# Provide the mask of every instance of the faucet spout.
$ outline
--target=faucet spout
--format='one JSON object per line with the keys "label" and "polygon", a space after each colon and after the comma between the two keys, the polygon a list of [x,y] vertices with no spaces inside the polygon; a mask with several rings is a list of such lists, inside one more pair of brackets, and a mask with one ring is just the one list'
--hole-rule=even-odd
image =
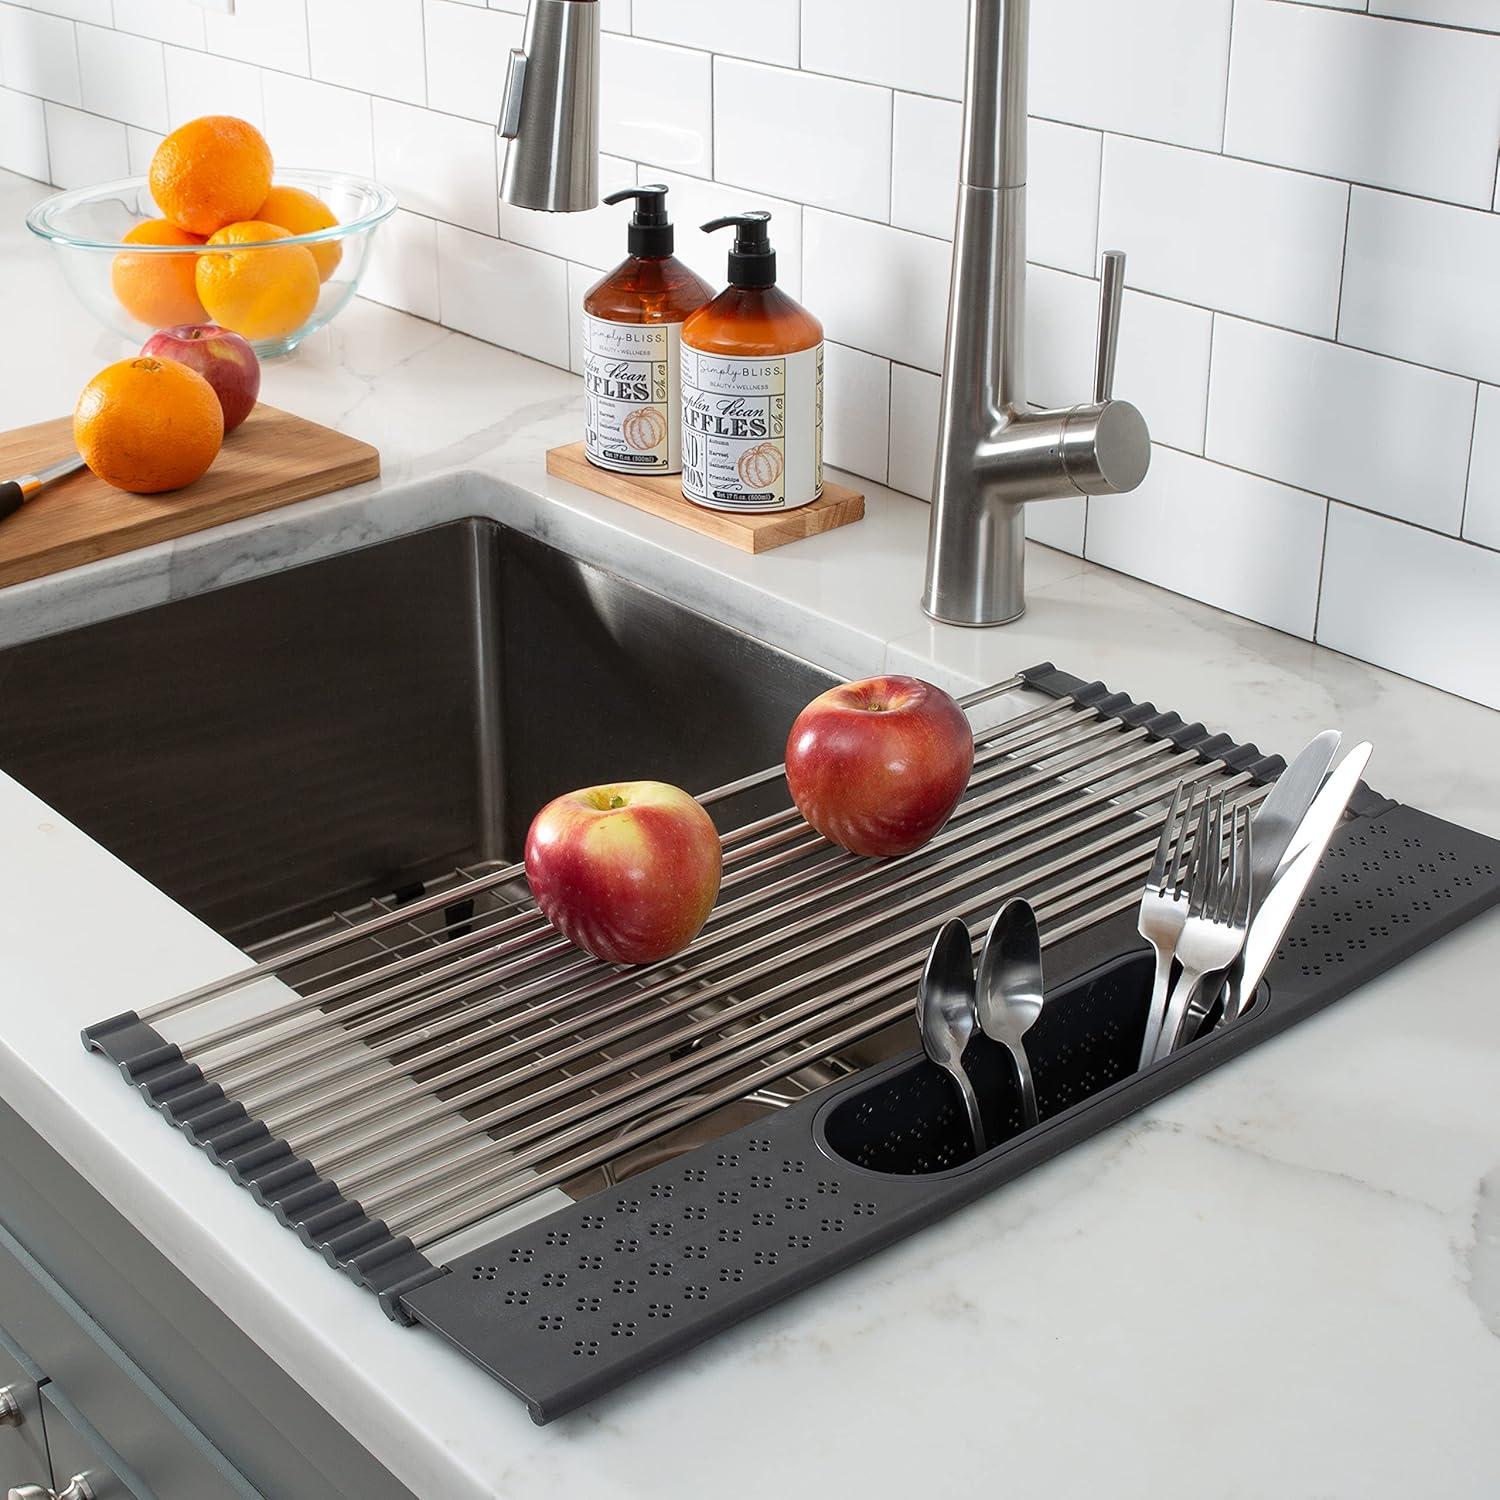
{"label": "faucet spout", "polygon": [[1149,432],[1136,408],[1110,397],[1125,258],[1106,256],[1094,400],[1077,406],[1047,411],[1034,410],[1025,399],[1025,349],[1028,0],[971,0],[963,147],[923,608],[940,621],[974,626],[1008,623],[1024,611],[1024,505],[1030,501],[1074,495],[1103,495],[1138,487],[1149,465]]}

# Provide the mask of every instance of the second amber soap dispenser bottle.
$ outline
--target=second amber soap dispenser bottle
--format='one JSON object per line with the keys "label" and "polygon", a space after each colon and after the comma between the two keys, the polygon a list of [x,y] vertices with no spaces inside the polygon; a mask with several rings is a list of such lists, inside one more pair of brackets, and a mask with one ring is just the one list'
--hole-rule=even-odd
{"label": "second amber soap dispenser bottle", "polygon": [[702,226],[707,232],[733,226],[737,233],[729,259],[728,289],[689,317],[682,330],[682,484],[685,497],[700,505],[724,511],[759,512],[799,508],[817,499],[822,489],[823,330],[820,322],[777,286],[776,256],[769,237],[769,213],[756,212],[718,219]]}

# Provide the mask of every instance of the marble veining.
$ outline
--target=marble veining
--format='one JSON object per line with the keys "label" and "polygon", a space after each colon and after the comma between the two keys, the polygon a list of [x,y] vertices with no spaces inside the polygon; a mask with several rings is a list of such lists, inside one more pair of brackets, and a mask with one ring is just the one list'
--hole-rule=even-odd
{"label": "marble veining", "polygon": [[[44,1130],[60,1152],[419,1496],[455,1500],[854,1494],[885,1500],[937,1493],[1136,1497],[1492,1497],[1500,1462],[1500,1031],[1493,1002],[1500,915],[1482,920],[1319,1016],[931,1229],[547,1429],[533,1428],[520,1405],[424,1332],[396,1329],[158,1120],[76,1041],[82,1024],[199,984],[239,966],[237,951],[0,773],[0,1093]],[[380,482],[0,592],[0,645],[26,640],[472,514],[517,527],[793,651],[855,675],[889,666],[968,688],[1045,658],[1283,751],[1332,723],[1376,742],[1371,783],[1439,814],[1500,835],[1500,714],[1055,552],[1031,548],[1028,616],[1013,628],[972,633],[930,623],[918,610],[926,508],[873,485],[864,524],[753,559],[545,476],[545,447],[575,438],[580,404],[575,378],[383,308],[359,302],[293,359],[267,368],[265,397],[379,444],[386,468]],[[83,373],[118,355],[70,302],[50,261],[13,228],[33,188],[0,179],[0,313],[14,340],[46,356],[0,368],[6,422],[32,422],[66,409]],[[49,891],[86,888],[99,927],[84,946]]]}

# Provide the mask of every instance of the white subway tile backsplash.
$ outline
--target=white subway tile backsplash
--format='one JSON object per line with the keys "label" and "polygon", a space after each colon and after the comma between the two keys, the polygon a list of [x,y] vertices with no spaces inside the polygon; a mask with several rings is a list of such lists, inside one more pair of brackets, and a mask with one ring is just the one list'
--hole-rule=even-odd
{"label": "white subway tile backsplash", "polygon": [[446,325],[554,365],[567,367],[569,355],[568,267],[562,260],[446,224],[437,225],[437,243],[441,316]]}
{"label": "white subway tile backsplash", "polygon": [[51,179],[58,186],[64,188],[80,187],[127,176],[129,171],[129,158],[125,125],[49,101],[44,105]]}
{"label": "white subway tile backsplash", "polygon": [[1493,195],[1497,143],[1494,122],[1500,118],[1500,41],[1440,28],[1260,0],[1241,0],[1236,15],[1225,149],[1235,155],[1487,208]]}
{"label": "white subway tile backsplash", "polygon": [[1492,0],[1368,0],[1368,7],[1371,13],[1500,33],[1500,13]]}
{"label": "white subway tile backsplash", "polygon": [[706,4],[701,0],[634,0],[632,28],[636,36],[790,67],[797,66],[799,50],[799,0],[756,0],[753,7],[730,4]]}
{"label": "white subway tile backsplash", "polygon": [[600,146],[610,153],[671,170],[706,177],[712,175],[712,61],[709,54],[621,36],[605,35],[601,45]]}
{"label": "white subway tile backsplash", "polygon": [[427,94],[432,107],[493,124],[497,122],[510,50],[522,44],[523,17],[480,8],[454,0],[427,0],[425,15]]}
{"label": "white subway tile backsplash", "polygon": [[802,67],[815,72],[880,84],[912,92],[956,99],[962,97],[967,27],[968,0],[925,0],[916,16],[908,0],[802,0]]}
{"label": "white subway tile backsplash", "polygon": [[208,114],[226,114],[240,117],[263,129],[265,124],[262,89],[262,71],[253,65],[214,55],[168,45],[165,49],[166,88],[168,127],[174,128],[191,119]]}
{"label": "white subway tile backsplash", "polygon": [[1478,395],[1473,446],[1467,485],[1467,499],[1462,532],[1465,539],[1491,548],[1500,549],[1500,387],[1481,384]]}
{"label": "white subway tile backsplash", "polygon": [[893,225],[937,237],[952,239],[956,220],[956,200],[960,162],[961,106],[955,101],[899,92],[894,95],[892,142],[893,159],[890,220]]}
{"label": "white subway tile backsplash", "polygon": [[136,126],[126,126],[128,170],[131,176],[145,176],[148,172],[152,158],[163,137],[160,133],[145,130]]}
{"label": "white subway tile backsplash", "polygon": [[1500,654],[1494,647],[1500,636],[1500,554],[1334,503],[1330,512],[1317,637],[1322,644],[1500,709]]}
{"label": "white subway tile backsplash", "polygon": [[71,19],[80,20],[99,25],[110,26],[113,20],[110,0],[20,0],[32,9]]}
{"label": "white subway tile backsplash", "polygon": [[803,211],[799,204],[643,165],[637,178],[641,183],[660,182],[669,187],[668,209],[676,226],[676,255],[716,289],[725,286],[730,239],[726,230],[712,235],[701,232],[700,225],[717,218],[752,210],[771,212],[770,234],[778,256],[778,285],[792,297],[801,298],[803,287]]}
{"label": "white subway tile backsplash", "polygon": [[1337,315],[1348,187],[1333,180],[1112,135],[1105,140],[1100,228],[1100,245],[1128,252],[1127,283],[1140,289],[1310,333],[1332,335]]}
{"label": "white subway tile backsplash", "polygon": [[45,119],[43,105],[38,98],[0,87],[0,168],[43,182],[49,181]]}
{"label": "white subway tile backsplash", "polygon": [[1029,134],[1027,227],[1029,260],[1090,276],[1097,274],[1098,220],[1103,137],[1097,132],[1040,120],[1031,120]]}
{"label": "white subway tile backsplash", "polygon": [[1232,0],[1048,0],[1032,7],[1030,109],[1034,115],[1209,150],[1218,150],[1222,136]]}
{"label": "white subway tile backsplash", "polygon": [[1476,394],[1473,382],[1322,341],[1221,316],[1215,327],[1207,447],[1209,457],[1404,520],[1457,535],[1463,509],[1468,446]]}
{"label": "white subway tile backsplash", "polygon": [[83,107],[92,113],[157,131],[167,129],[167,96],[162,43],[99,26],[78,25],[77,38]]}
{"label": "white subway tile backsplash", "polygon": [[372,102],[368,95],[306,79],[266,70],[262,76],[266,136],[278,164],[298,168],[341,170],[365,176],[374,176]]}
{"label": "white subway tile backsplash", "polygon": [[309,70],[307,0],[236,0],[233,13],[207,12],[204,17],[207,47],[209,51],[285,72],[307,74]]}
{"label": "white subway tile backsplash", "polygon": [[829,341],[825,346],[824,457],[829,464],[881,483],[886,481],[888,450],[888,411],[890,399],[891,369],[889,361]]}
{"label": "white subway tile backsplash", "polygon": [[401,205],[415,212],[493,236],[498,233],[498,199],[496,169],[496,138],[492,127],[376,97],[373,103],[375,169],[377,177],[396,194]]}
{"label": "white subway tile backsplash", "polygon": [[8,4],[0,4],[0,84],[17,91],[77,107],[81,102],[81,96],[75,26],[71,21]]}
{"label": "white subway tile backsplash", "polygon": [[417,214],[400,209],[377,230],[360,286],[361,295],[434,322],[439,318],[436,223]]}
{"label": "white subway tile backsplash", "polygon": [[733,59],[718,58],[714,74],[714,174],[719,181],[762,190],[848,214],[883,220],[891,214],[891,92],[881,88]]}
{"label": "white subway tile backsplash", "polygon": [[934,469],[941,381],[938,375],[895,362],[891,368],[890,421],[888,482],[894,489],[930,500]]}
{"label": "white subway tile backsplash", "polygon": [[113,23],[115,28],[185,47],[203,49],[206,44],[204,14],[201,9],[185,0],[113,0]]}
{"label": "white subway tile backsplash", "polygon": [[804,301],[824,323],[829,339],[933,371],[940,369],[943,354],[951,251],[947,243],[890,227],[809,208],[804,213]]}
{"label": "white subway tile backsplash", "polygon": [[1196,454],[1203,451],[1211,351],[1213,315],[1206,310],[1144,293],[1127,290],[1123,306],[1114,392],[1141,409],[1155,441]]}
{"label": "white subway tile backsplash", "polygon": [[588,290],[599,277],[596,269],[569,262],[567,266],[567,274],[569,329],[569,369],[576,373],[581,373],[583,369],[583,319],[582,304]]}
{"label": "white subway tile backsplash", "polygon": [[1090,508],[1086,555],[1092,560],[1304,638],[1312,638],[1317,605],[1326,502],[1314,496],[1157,445],[1146,480],[1135,493],[1108,497]]}
{"label": "white subway tile backsplash", "polygon": [[1025,396],[1031,405],[1055,407],[1070,406],[1091,399],[1097,322],[1098,285],[1088,279],[1033,265],[1028,271],[1025,337],[1026,362]]}
{"label": "white subway tile backsplash", "polygon": [[[629,203],[613,206],[601,205],[586,213],[554,214],[523,209],[501,202],[499,206],[501,238],[603,271],[619,264],[628,254],[627,229],[632,209]],[[636,183],[635,164],[605,155],[600,160],[600,197]]]}
{"label": "white subway tile backsplash", "polygon": [[307,19],[312,75],[321,80],[413,104],[426,103],[423,0],[307,0]]}
{"label": "white subway tile backsplash", "polygon": [[1351,202],[1339,337],[1340,341],[1495,383],[1500,376],[1500,216],[1356,187]]}

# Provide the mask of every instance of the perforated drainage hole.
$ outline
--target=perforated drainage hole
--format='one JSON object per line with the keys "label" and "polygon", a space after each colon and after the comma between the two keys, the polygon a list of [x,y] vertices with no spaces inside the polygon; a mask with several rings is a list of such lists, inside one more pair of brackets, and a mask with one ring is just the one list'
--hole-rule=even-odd
{"label": "perforated drainage hole", "polygon": [[530,1296],[529,1291],[512,1289],[505,1292],[504,1301],[507,1306],[525,1306],[529,1304]]}
{"label": "perforated drainage hole", "polygon": [[594,1313],[599,1311],[601,1307],[601,1299],[596,1296],[584,1296],[576,1299],[575,1304],[575,1311],[583,1313]]}
{"label": "perforated drainage hole", "polygon": [[592,1231],[603,1228],[606,1222],[605,1218],[600,1215],[590,1214],[582,1217],[580,1221],[580,1229]]}
{"label": "perforated drainage hole", "polygon": [[637,1325],[634,1321],[612,1323],[611,1335],[617,1337],[635,1337]]}
{"label": "perforated drainage hole", "polygon": [[580,1357],[596,1357],[599,1346],[598,1340],[577,1340],[574,1344],[573,1351],[574,1355]]}
{"label": "perforated drainage hole", "polygon": [[672,1303],[652,1303],[648,1305],[647,1314],[648,1318],[655,1318],[666,1319],[672,1317],[673,1307]]}
{"label": "perforated drainage hole", "polygon": [[726,1267],[719,1267],[718,1278],[721,1283],[727,1283],[731,1282],[738,1283],[743,1281],[743,1269],[736,1267]]}
{"label": "perforated drainage hole", "polygon": [[546,1272],[541,1278],[541,1284],[545,1287],[561,1287],[566,1285],[569,1273],[563,1272]]}
{"label": "perforated drainage hole", "polygon": [[560,1315],[545,1315],[540,1318],[537,1326],[540,1331],[560,1331],[564,1325],[564,1317]]}
{"label": "perforated drainage hole", "polygon": [[472,1279],[477,1280],[494,1280],[496,1275],[497,1268],[493,1266],[476,1266],[472,1274]]}
{"label": "perforated drainage hole", "polygon": [[586,1255],[580,1257],[577,1263],[578,1270],[589,1270],[596,1271],[602,1269],[603,1263],[603,1257],[596,1255]]}
{"label": "perforated drainage hole", "polygon": [[632,1294],[637,1290],[638,1282],[633,1278],[616,1278],[612,1284],[612,1292],[616,1294]]}
{"label": "perforated drainage hole", "polygon": [[708,1300],[708,1288],[701,1286],[688,1286],[683,1289],[683,1297],[688,1300]]}

